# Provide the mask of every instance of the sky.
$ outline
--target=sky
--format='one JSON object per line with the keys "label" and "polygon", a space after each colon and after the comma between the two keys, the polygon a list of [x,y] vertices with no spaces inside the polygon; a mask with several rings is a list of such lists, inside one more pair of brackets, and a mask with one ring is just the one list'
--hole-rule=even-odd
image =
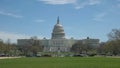
{"label": "sky", "polygon": [[41,39],[44,37],[48,38],[49,39],[51,38],[51,34],[54,26],[56,23],[58,15],[60,19],[60,23],[62,24],[66,34],[66,38],[70,39],[68,38],[74,37],[74,39],[84,39],[87,37],[98,39],[100,39],[101,42],[104,42],[108,40],[107,34],[113,29],[119,29],[120,27],[120,0],[0,0],[0,39],[2,39],[5,41],[9,40],[10,38],[11,42],[16,43],[17,41],[17,39],[22,39],[29,38],[33,36],[37,36],[40,40]]}

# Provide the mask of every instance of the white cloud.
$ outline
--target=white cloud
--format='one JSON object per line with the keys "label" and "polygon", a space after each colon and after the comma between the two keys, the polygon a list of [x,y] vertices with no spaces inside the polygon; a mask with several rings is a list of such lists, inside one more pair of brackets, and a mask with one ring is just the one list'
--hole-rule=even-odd
{"label": "white cloud", "polygon": [[42,22],[45,22],[45,20],[39,19],[34,21],[40,23]]}
{"label": "white cloud", "polygon": [[42,1],[47,4],[53,4],[51,5],[62,4],[71,4],[76,2],[78,0],[39,0],[37,1]]}
{"label": "white cloud", "polygon": [[101,0],[84,0],[84,2],[79,3],[81,4],[76,3],[75,5],[75,9],[79,9],[84,8],[88,6],[90,6],[97,5],[101,3]]}
{"label": "white cloud", "polygon": [[78,3],[79,1],[83,1],[81,0],[36,0],[38,1],[42,1],[46,4],[57,5],[62,4],[60,5],[67,4],[71,4],[75,6],[75,9],[79,9],[84,8],[87,6],[91,6],[96,5],[101,3],[101,0],[85,0],[82,2]]}
{"label": "white cloud", "polygon": [[12,13],[3,11],[0,11],[0,15],[10,16],[13,17],[18,18],[22,18],[23,16]]}
{"label": "white cloud", "polygon": [[93,18],[93,20],[98,21],[103,21],[104,17],[108,14],[106,13],[101,13],[97,15]]}
{"label": "white cloud", "polygon": [[89,5],[94,5],[102,3],[101,2],[101,0],[89,0]]}
{"label": "white cloud", "polygon": [[21,34],[12,33],[1,31],[0,32],[0,39],[4,40],[5,41],[9,39],[10,39],[12,43],[15,42],[16,44],[17,40],[18,39],[24,39],[32,37],[27,35]]}

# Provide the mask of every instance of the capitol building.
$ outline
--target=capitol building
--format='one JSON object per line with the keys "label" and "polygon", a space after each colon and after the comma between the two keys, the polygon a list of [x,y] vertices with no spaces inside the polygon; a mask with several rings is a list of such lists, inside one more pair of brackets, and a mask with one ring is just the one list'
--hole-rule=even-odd
{"label": "capitol building", "polygon": [[51,34],[52,35],[51,39],[45,39],[45,38],[41,40],[42,44],[43,46],[44,44],[44,51],[47,52],[45,51],[50,52],[58,52],[56,51],[65,52],[69,52],[71,47],[72,47],[72,45],[77,41],[72,38],[70,39],[66,39],[64,30],[62,25],[60,23],[59,18],[58,16],[57,22],[54,26],[53,30]]}
{"label": "capitol building", "polygon": [[43,52],[70,52],[70,50],[73,44],[74,44],[79,41],[82,41],[84,43],[89,42],[89,44],[91,44],[93,46],[98,46],[99,42],[99,39],[91,39],[89,38],[80,40],[74,39],[73,38],[69,39],[66,38],[66,34],[65,34],[63,26],[60,24],[59,18],[58,16],[56,24],[54,26],[53,30],[51,34],[51,39],[45,39],[47,38],[39,39],[19,39],[17,40],[17,44],[20,46],[26,45],[30,45],[31,44],[30,41],[33,42],[31,41],[38,40],[40,44],[40,45],[44,46]]}

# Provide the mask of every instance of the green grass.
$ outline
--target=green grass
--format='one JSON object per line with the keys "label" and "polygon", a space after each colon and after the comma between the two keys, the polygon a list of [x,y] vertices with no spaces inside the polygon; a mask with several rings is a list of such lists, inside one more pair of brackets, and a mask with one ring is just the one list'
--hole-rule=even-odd
{"label": "green grass", "polygon": [[52,57],[54,58],[50,57],[48,58],[42,57],[38,58],[25,58],[9,59],[1,59],[0,62],[0,68],[120,68],[120,58],[113,58],[97,57],[83,57],[85,58],[81,57],[66,57],[62,58],[58,57]]}

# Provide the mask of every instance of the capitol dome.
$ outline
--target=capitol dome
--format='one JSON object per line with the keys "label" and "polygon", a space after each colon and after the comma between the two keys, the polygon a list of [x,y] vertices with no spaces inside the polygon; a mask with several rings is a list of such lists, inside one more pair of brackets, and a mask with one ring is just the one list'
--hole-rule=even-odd
{"label": "capitol dome", "polygon": [[59,21],[59,17],[58,16],[57,22],[53,29],[52,35],[52,39],[60,39],[65,38],[65,35],[63,27],[60,23]]}

